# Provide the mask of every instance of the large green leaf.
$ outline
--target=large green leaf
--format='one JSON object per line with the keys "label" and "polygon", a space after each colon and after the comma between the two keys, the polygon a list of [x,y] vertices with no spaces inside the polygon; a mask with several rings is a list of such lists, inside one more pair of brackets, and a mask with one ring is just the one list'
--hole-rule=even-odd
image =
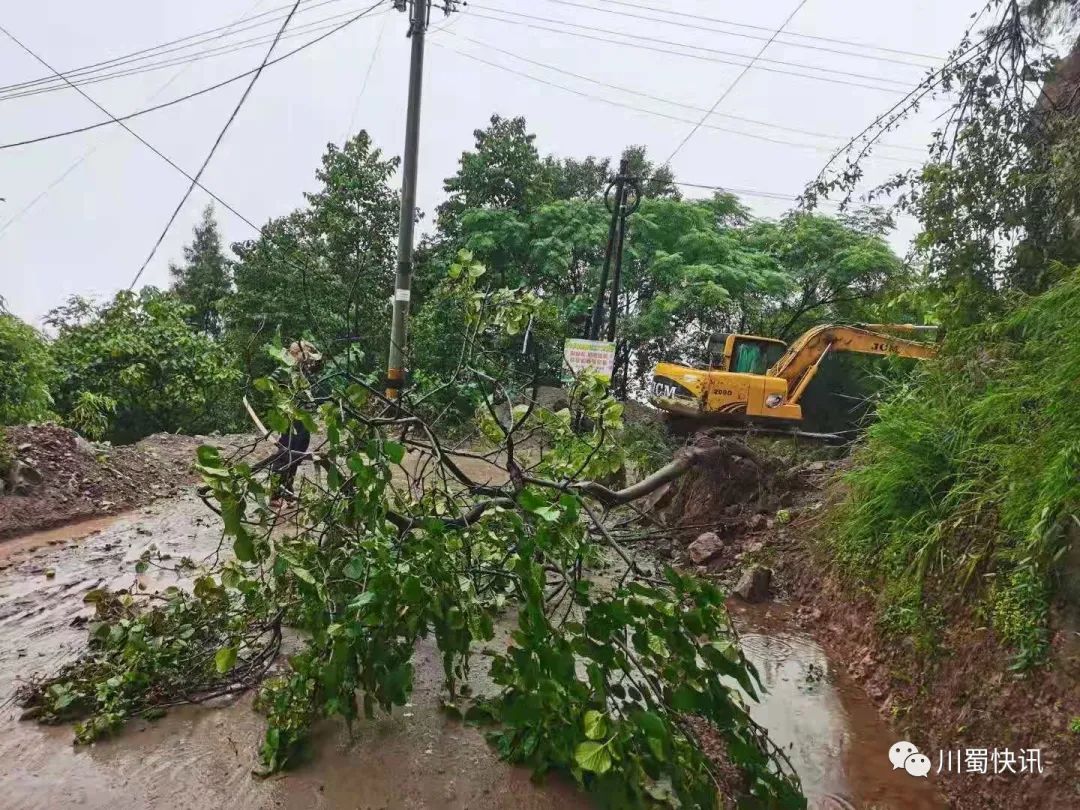
{"label": "large green leaf", "polygon": [[606,773],[612,767],[612,758],[606,744],[590,740],[579,744],[574,751],[574,762],[583,770],[599,774]]}

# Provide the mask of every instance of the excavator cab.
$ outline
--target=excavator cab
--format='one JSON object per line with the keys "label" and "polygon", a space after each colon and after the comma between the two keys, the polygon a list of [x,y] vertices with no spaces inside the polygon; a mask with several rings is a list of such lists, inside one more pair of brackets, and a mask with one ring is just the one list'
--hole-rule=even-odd
{"label": "excavator cab", "polygon": [[784,354],[787,344],[778,340],[749,335],[721,333],[715,333],[710,338],[708,346],[710,369],[740,373],[762,375]]}

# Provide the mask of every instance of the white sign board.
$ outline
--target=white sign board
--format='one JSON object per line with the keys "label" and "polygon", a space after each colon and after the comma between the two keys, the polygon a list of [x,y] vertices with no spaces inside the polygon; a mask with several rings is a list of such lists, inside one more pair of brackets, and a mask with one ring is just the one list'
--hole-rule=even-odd
{"label": "white sign board", "polygon": [[615,354],[615,343],[606,341],[595,341],[583,339],[567,339],[564,345],[564,362],[575,377],[586,369],[591,371],[606,382],[610,382],[614,364]]}

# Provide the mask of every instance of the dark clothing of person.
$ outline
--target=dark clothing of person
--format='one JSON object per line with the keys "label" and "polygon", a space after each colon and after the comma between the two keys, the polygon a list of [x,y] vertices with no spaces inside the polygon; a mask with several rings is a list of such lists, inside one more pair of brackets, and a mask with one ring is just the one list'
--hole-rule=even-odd
{"label": "dark clothing of person", "polygon": [[284,494],[292,494],[294,481],[297,470],[305,457],[310,443],[311,435],[302,422],[295,420],[287,433],[281,435],[277,441],[279,450],[270,463],[271,474],[277,477],[272,490],[272,498],[277,498]]}

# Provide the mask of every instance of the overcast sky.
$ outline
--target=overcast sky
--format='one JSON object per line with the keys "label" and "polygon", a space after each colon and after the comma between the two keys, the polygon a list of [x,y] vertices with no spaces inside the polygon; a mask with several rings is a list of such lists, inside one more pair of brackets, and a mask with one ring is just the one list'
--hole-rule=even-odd
{"label": "overcast sky", "polygon": [[[425,73],[418,205],[429,214],[442,197],[442,183],[492,113],[526,116],[542,154],[616,156],[628,144],[644,144],[656,161],[668,157],[699,118],[728,88],[743,68],[719,61],[746,62],[798,6],[800,0],[624,0],[476,0],[449,19],[433,15]],[[817,39],[780,36],[726,97],[708,124],[754,136],[702,127],[671,161],[678,180],[793,196],[816,174],[837,141],[789,130],[852,136],[918,81],[932,60],[895,51],[942,56],[955,44],[981,0],[807,0],[784,31],[893,49],[874,51]],[[189,182],[127,132],[112,126],[0,153],[0,292],[11,310],[33,323],[72,294],[107,296],[130,283]],[[203,183],[256,224],[291,211],[315,185],[314,173],[326,144],[364,127],[387,154],[401,153],[408,60],[405,17],[386,4],[365,19],[264,72],[203,177]],[[285,0],[186,0],[182,2],[37,0],[5,4],[0,23],[57,69],[66,71],[212,29],[282,6]],[[267,46],[260,45],[223,56],[89,85],[83,90],[117,116],[191,92],[257,66]],[[188,102],[133,120],[131,127],[179,165],[194,174],[247,83],[243,80]],[[6,143],[97,122],[104,116],[74,90],[0,100],[0,142]],[[208,197],[196,189],[140,282],[166,286],[168,260],[177,260]],[[0,83],[5,86],[48,75],[42,66],[0,33]],[[305,0],[292,29],[367,8],[374,0]],[[900,146],[924,148],[939,106],[932,105],[887,141]],[[154,61],[275,33],[282,10],[236,27],[267,23]],[[879,179],[920,154],[891,147],[869,166]],[[225,242],[252,237],[251,228],[218,206]],[[781,215],[790,202],[746,195],[742,199],[763,218]],[[805,77],[807,66],[826,68],[832,83]],[[290,50],[319,32],[281,42],[276,53]],[[633,47],[613,44],[611,30],[630,34]],[[650,95],[652,99],[573,77],[569,73]],[[832,50],[858,51],[896,61],[853,57]],[[11,220],[54,182],[53,189],[17,219]],[[910,225],[893,239],[900,250],[911,233]],[[575,29],[506,12],[573,23]],[[592,38],[563,35],[542,28],[564,28]],[[705,19],[727,20],[761,28],[738,28]],[[753,124],[723,115],[754,119],[790,129]],[[576,90],[577,94],[528,78],[521,73]],[[672,16],[626,4],[680,12]],[[706,50],[680,49],[670,43],[687,43]],[[673,20],[666,25],[640,16]]]}

